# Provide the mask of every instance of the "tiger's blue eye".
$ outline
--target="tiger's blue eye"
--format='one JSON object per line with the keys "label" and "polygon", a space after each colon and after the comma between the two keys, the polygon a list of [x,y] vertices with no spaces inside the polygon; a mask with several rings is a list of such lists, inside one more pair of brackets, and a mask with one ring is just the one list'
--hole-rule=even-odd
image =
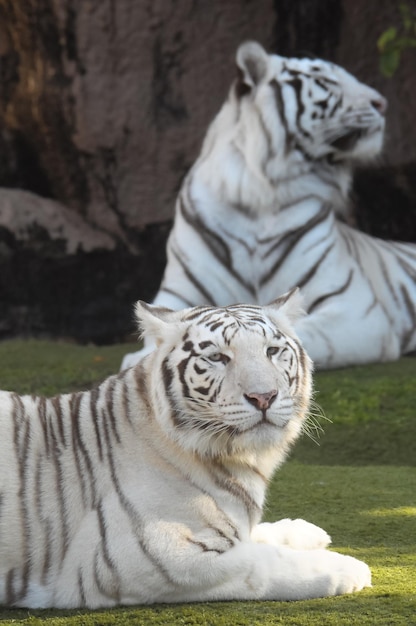
{"label": "tiger's blue eye", "polygon": [[208,356],[207,358],[212,362],[221,362],[225,364],[226,364],[230,361],[230,357],[222,353],[218,352],[217,353],[213,353]]}
{"label": "tiger's blue eye", "polygon": [[275,346],[271,346],[267,348],[267,352],[266,352],[268,357],[271,357],[275,355],[279,352],[280,348]]}

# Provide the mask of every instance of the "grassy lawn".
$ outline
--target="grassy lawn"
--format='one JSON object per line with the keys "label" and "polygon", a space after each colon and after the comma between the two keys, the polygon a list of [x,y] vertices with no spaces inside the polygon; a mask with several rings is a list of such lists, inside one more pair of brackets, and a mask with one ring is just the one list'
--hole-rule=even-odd
{"label": "grassy lawn", "polygon": [[[298,443],[291,458],[277,474],[270,488],[265,515],[266,521],[289,517],[302,517],[321,526],[331,534],[334,548],[365,560],[373,570],[373,587],[357,594],[335,598],[292,603],[272,602],[240,602],[124,608],[107,611],[54,611],[0,610],[0,623],[56,626],[153,625],[251,626],[275,624],[303,626],[408,626],[416,623],[416,358],[405,358],[396,363],[317,373],[316,378],[316,400],[328,419],[318,418],[325,432],[316,443],[304,435]],[[49,395],[59,392],[86,388],[118,369],[122,356],[131,346],[96,347],[34,341],[0,342],[0,388],[27,393],[35,392]]]}

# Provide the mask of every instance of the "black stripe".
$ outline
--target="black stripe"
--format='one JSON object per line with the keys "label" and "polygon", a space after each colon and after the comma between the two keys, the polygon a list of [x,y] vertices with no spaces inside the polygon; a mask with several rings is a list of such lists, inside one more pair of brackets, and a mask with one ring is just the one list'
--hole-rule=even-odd
{"label": "black stripe", "polygon": [[203,350],[211,346],[213,346],[215,345],[212,341],[208,340],[201,342],[198,345],[201,350]]}
{"label": "black stripe", "polygon": [[77,393],[70,397],[70,408],[73,431],[73,452],[79,479],[83,501],[85,508],[89,508],[91,503],[95,503],[96,497],[96,493],[95,478],[93,468],[93,464],[82,436],[82,430],[80,426],[80,406],[83,398],[88,396],[91,392],[84,393]]}
{"label": "black stripe", "polygon": [[260,282],[262,286],[266,284],[274,276],[295,247],[304,236],[305,235],[327,219],[331,212],[331,208],[329,204],[324,204],[318,213],[309,220],[301,227],[288,232],[288,233],[281,238],[277,240],[276,244],[270,249],[269,254],[284,243],[288,243],[284,252],[277,259],[268,272],[261,277]]}
{"label": "black stripe", "polygon": [[[128,423],[133,427],[133,417],[132,413],[130,409],[130,402],[129,397],[130,399],[129,391],[130,393],[129,384],[119,376],[119,379],[121,384],[122,406],[125,418],[126,418]],[[125,373],[128,370],[124,370]]]}
{"label": "black stripe", "polygon": [[117,377],[113,376],[108,379],[105,383],[106,386],[105,397],[106,415],[109,420],[116,442],[120,445],[121,439],[117,425],[117,418],[114,411],[114,390],[117,384]]}
{"label": "black stripe", "polygon": [[[199,215],[193,210],[192,214],[186,207],[183,193],[179,198],[178,209],[187,223],[195,230],[206,245],[211,251],[214,256],[227,268],[231,268],[232,264],[231,252],[225,241],[203,221]],[[193,202],[190,198],[191,205],[193,206]]]}
{"label": "black stripe", "polygon": [[28,491],[28,483],[31,477],[31,465],[32,457],[30,453],[31,431],[30,424],[30,420],[22,400],[17,394],[11,393],[11,398],[13,407],[12,416],[14,431],[14,441],[15,449],[19,471],[20,485],[20,496],[19,500],[21,525],[22,529],[22,549],[24,564],[17,582],[15,579],[17,575],[14,569],[8,571],[6,586],[7,594],[7,603],[11,605],[26,595],[31,566],[31,561],[29,557],[30,542],[31,512],[27,503]]}
{"label": "black stripe", "polygon": [[[232,256],[229,247],[225,241],[202,220],[195,210],[191,213],[187,208],[182,194],[179,199],[179,210],[185,220],[197,233],[219,263],[235,278],[254,296],[254,290],[252,286],[246,282],[233,266]],[[206,301],[213,305],[216,301],[211,295],[211,300]],[[193,208],[194,203],[190,197],[189,202]],[[189,189],[188,194],[190,195]]]}
{"label": "black stripe", "polygon": [[208,306],[199,306],[201,307],[196,307],[194,308],[185,315],[183,319],[186,321],[192,321],[196,319],[202,315],[208,312],[212,312],[212,308]]}
{"label": "black stripe", "polygon": [[103,458],[102,439],[99,426],[98,412],[97,407],[97,402],[99,395],[99,391],[97,388],[90,391],[90,409],[91,417],[94,428],[96,439],[99,460],[102,462]]}
{"label": "black stripe", "polygon": [[242,503],[247,512],[249,518],[252,522],[257,519],[261,512],[261,508],[252,497],[249,493],[233,475],[221,464],[213,459],[212,464],[212,468],[210,472],[211,479],[213,480],[218,487],[228,492],[241,503]]}
{"label": "black stripe", "polygon": [[48,582],[48,577],[49,571],[52,561],[52,548],[51,546],[53,538],[52,523],[47,519],[44,524],[45,524],[44,538],[43,555],[43,563],[41,575],[41,580],[42,584],[46,586]]}
{"label": "black stripe", "polygon": [[[177,367],[179,375],[179,379],[181,383],[182,387],[182,397],[187,398],[191,396],[189,387],[185,378],[185,373],[190,360],[196,353],[192,352],[179,363]],[[170,369],[168,373],[172,376]]]}
{"label": "black stripe", "polygon": [[212,378],[209,382],[207,387],[198,387],[193,390],[193,391],[202,395],[206,396],[209,394],[213,384],[214,384],[214,380]]}
{"label": "black stripe", "polygon": [[289,152],[292,139],[292,135],[289,130],[288,124],[285,113],[284,101],[282,91],[282,87],[279,82],[274,79],[271,79],[270,84],[274,93],[275,100],[278,116],[283,126],[285,133],[285,155]]}
{"label": "black stripe", "polygon": [[172,397],[171,390],[171,386],[173,379],[173,372],[169,366],[168,357],[166,357],[162,363],[162,377],[164,388],[164,393],[165,399],[167,403],[170,408],[170,416],[172,423],[176,426],[180,426],[182,422],[177,414],[175,405]]}
{"label": "black stripe", "polygon": [[294,90],[296,97],[297,104],[296,117],[296,124],[301,133],[306,137],[310,138],[310,133],[304,130],[301,125],[301,117],[305,109],[302,96],[302,88],[303,84],[302,80],[298,77],[297,77],[287,83],[292,86]]}
{"label": "black stripe", "polygon": [[50,455],[49,436],[49,428],[47,416],[46,405],[46,399],[43,397],[38,397],[34,402],[36,406],[38,416],[38,420],[42,428],[45,446],[45,454],[48,459]]}
{"label": "black stripe", "polygon": [[178,262],[187,278],[202,296],[202,300],[207,303],[214,306],[215,305],[215,301],[214,297],[210,294],[200,282],[190,271],[185,263],[176,251],[171,248],[171,252]]}
{"label": "black stripe", "polygon": [[320,257],[315,263],[297,282],[297,287],[301,288],[311,280],[321,265],[333,248],[335,244],[331,243],[325,250]]}
{"label": "black stripe", "polygon": [[334,296],[340,295],[346,291],[350,285],[353,277],[353,271],[354,270],[350,269],[348,276],[346,280],[343,285],[336,290],[327,293],[314,300],[307,309],[307,313],[310,314],[320,305],[326,300]]}
{"label": "black stripe", "polygon": [[79,422],[80,414],[79,409],[82,397],[81,393],[73,393],[69,399],[69,408],[72,427],[72,449],[75,461],[75,465],[78,475],[81,488],[84,505],[87,505],[86,496],[86,489],[83,469],[81,465],[80,446],[78,445],[79,433]]}
{"label": "black stripe", "polygon": [[65,497],[65,485],[67,478],[67,474],[65,464],[60,455],[56,455],[55,461],[56,467],[56,486],[57,504],[59,508],[60,524],[60,533],[62,540],[61,561],[64,557],[70,544],[69,538],[70,536],[69,524],[70,512],[69,514],[67,500]]}
{"label": "black stripe", "polygon": [[63,413],[61,403],[61,396],[56,396],[50,399],[50,403],[53,408],[55,412],[55,423],[57,424],[58,428],[60,441],[63,446],[67,445],[66,444],[65,432],[63,420]]}
{"label": "black stripe", "polygon": [[136,389],[139,396],[145,406],[146,411],[146,415],[151,416],[153,412],[149,396],[149,387],[147,379],[147,375],[142,363],[141,362],[133,368],[134,373],[134,377],[136,385]]}
{"label": "black stripe", "polygon": [[205,543],[201,541],[194,540],[188,537],[187,536],[187,541],[192,544],[197,546],[200,547],[203,552],[215,552],[218,554],[222,554],[226,552],[226,549],[223,549],[211,548]]}
{"label": "black stripe", "polygon": [[[401,304],[394,284],[391,279],[390,269],[386,263],[379,246],[377,245],[379,240],[375,239],[375,240],[369,238],[366,241],[370,250],[375,255],[381,271],[383,278],[392,298],[397,306]],[[376,298],[378,298],[378,294],[375,289],[371,280],[371,278],[369,282],[372,292]],[[399,259],[396,260],[399,262]]]}
{"label": "black stripe", "polygon": [[85,588],[84,586],[81,568],[80,566],[78,569],[78,580],[77,578],[79,594],[80,598],[80,602],[79,606],[81,606],[85,607],[86,605],[86,601]]}

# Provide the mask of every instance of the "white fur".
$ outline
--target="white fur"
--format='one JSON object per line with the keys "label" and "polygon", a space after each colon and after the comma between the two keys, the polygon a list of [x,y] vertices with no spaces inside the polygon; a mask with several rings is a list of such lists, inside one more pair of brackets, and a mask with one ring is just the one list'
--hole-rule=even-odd
{"label": "white fur", "polygon": [[[194,308],[177,314],[141,303],[136,307],[144,334],[150,331],[158,346],[141,364],[105,381],[97,390],[47,400],[5,392],[0,392],[0,603],[13,606],[40,607],[107,607],[122,604],[224,600],[294,600],[349,593],[370,585],[370,571],[363,562],[324,549],[331,540],[323,530],[302,520],[283,520],[274,524],[259,524],[267,483],[304,427],[311,395],[311,364],[291,328],[299,313],[299,295],[286,295],[269,307]],[[267,406],[253,403],[253,398],[264,399],[273,389],[276,395]]]}
{"label": "white fur", "polygon": [[301,550],[306,550],[323,549],[329,546],[331,539],[329,535],[321,528],[302,519],[290,520],[292,519],[284,519],[273,523],[262,523],[255,526],[251,534],[251,539],[255,542],[278,546],[287,546],[294,549]]}
{"label": "white fur", "polygon": [[[378,156],[383,142],[385,99],[373,89],[361,83],[339,66],[319,60],[291,59],[266,54],[258,44],[250,43],[239,47],[237,61],[241,77],[208,130],[200,155],[184,182],[178,198],[174,225],[168,242],[166,271],[154,303],[176,309],[207,302],[218,305],[240,302],[266,303],[297,285],[301,286],[309,315],[297,324],[297,331],[317,367],[327,368],[374,361],[395,360],[402,354],[416,349],[415,310],[416,245],[380,241],[350,228],[336,216],[345,214],[353,165]],[[136,363],[142,356],[139,352],[124,357],[122,368]],[[295,99],[301,89],[302,110]],[[321,102],[327,104],[322,114]],[[242,87],[247,93],[238,95]],[[331,116],[323,113],[334,110]]]}

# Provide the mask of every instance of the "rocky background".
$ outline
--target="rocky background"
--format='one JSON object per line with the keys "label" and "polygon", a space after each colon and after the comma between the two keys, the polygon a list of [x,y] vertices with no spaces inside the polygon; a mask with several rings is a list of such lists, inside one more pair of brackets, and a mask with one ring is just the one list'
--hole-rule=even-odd
{"label": "rocky background", "polygon": [[173,215],[174,201],[182,179],[198,153],[207,125],[222,104],[234,75],[234,53],[240,41],[256,38],[270,51],[288,55],[305,51],[336,62],[379,90],[389,99],[386,148],[383,159],[373,170],[358,172],[352,197],[351,214],[360,228],[382,237],[416,241],[416,50],[406,49],[394,77],[386,79],[379,70],[378,36],[389,27],[400,23],[399,3],[385,0],[217,0],[0,0],[0,339],[18,335],[65,337],[84,342],[106,343],[130,338],[133,330],[132,303],[139,298],[150,300],[157,290],[165,262],[165,244]]}

